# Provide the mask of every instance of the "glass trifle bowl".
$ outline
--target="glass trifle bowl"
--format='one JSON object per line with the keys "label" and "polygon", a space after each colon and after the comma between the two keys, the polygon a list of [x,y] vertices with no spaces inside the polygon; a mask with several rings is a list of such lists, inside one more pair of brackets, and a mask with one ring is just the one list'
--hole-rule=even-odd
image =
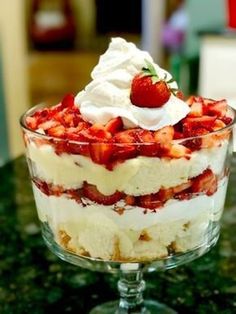
{"label": "glass trifle bowl", "polygon": [[[203,120],[209,131],[202,127],[196,128],[197,118],[190,117],[175,126],[168,126],[154,132],[136,128],[124,129],[120,118],[114,118],[105,125],[87,124],[81,118],[78,108],[74,105],[73,97],[67,97],[61,104],[50,108],[43,105],[32,108],[21,117],[21,124],[35,200],[44,240],[51,251],[65,261],[95,271],[117,273],[121,276],[118,285],[120,300],[97,306],[91,313],[176,313],[168,307],[155,301],[144,301],[142,294],[145,288],[143,273],[149,271],[168,269],[190,262],[206,253],[217,241],[220,231],[220,221],[224,207],[232,150],[232,135],[235,118],[234,110],[224,104],[224,115],[219,114],[217,118],[209,113],[209,120]],[[195,127],[198,135],[182,137],[183,128],[189,127],[189,123]],[[63,118],[66,123],[73,123],[77,125],[77,134],[73,126],[63,127],[51,118]],[[198,98],[194,98],[189,103],[190,109],[194,112]],[[212,110],[215,101],[200,99]]]}

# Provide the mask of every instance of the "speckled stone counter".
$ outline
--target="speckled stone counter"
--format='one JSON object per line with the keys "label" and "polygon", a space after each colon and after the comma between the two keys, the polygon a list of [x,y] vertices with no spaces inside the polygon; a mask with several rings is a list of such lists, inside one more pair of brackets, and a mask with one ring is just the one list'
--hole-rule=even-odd
{"label": "speckled stone counter", "polygon": [[[94,306],[102,302],[118,298],[116,286],[117,282],[117,277],[113,275],[93,272],[69,264],[61,260],[50,252],[42,240],[26,164],[23,156],[0,168],[0,314],[8,314],[29,313],[33,314],[54,313],[67,313],[86,314]],[[221,237],[216,246],[206,255],[187,265],[163,272],[155,272],[144,275],[147,282],[147,288],[145,292],[145,298],[151,298],[166,303],[180,313],[186,313],[209,314],[214,313],[231,314],[236,313],[236,156],[234,156],[226,203],[226,209],[223,216]]]}

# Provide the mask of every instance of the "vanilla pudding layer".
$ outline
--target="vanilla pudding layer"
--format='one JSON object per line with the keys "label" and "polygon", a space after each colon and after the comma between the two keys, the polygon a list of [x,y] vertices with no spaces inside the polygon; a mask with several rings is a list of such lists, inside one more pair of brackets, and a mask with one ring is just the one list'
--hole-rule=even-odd
{"label": "vanilla pudding layer", "polygon": [[[218,182],[217,192],[213,196],[200,195],[188,200],[170,200],[161,208],[154,212],[150,210],[144,211],[144,208],[128,206],[121,202],[111,206],[99,205],[88,200],[86,205],[67,198],[64,196],[57,197],[44,195],[33,183],[33,188],[40,221],[44,223],[48,223],[54,235],[56,242],[65,249],[80,255],[84,255],[109,260],[150,260],[167,256],[169,252],[184,252],[195,248],[202,245],[208,241],[208,233],[211,223],[219,220],[223,209],[226,192],[227,182],[227,177]],[[121,213],[114,209],[124,206],[125,210]]]}
{"label": "vanilla pudding layer", "polygon": [[53,146],[47,145],[36,146],[35,142],[31,141],[28,146],[28,157],[32,167],[33,176],[38,178],[48,183],[61,186],[65,189],[77,189],[82,187],[84,182],[95,185],[100,192],[105,195],[110,195],[118,191],[123,192],[128,195],[136,196],[155,193],[161,188],[168,188],[177,186],[202,173],[205,169],[209,168],[217,175],[221,175],[224,168],[224,162],[227,151],[228,141],[222,141],[222,145],[218,147],[214,147],[193,152],[189,159],[184,158],[174,159],[141,156],[127,160],[116,165],[112,171],[105,168],[105,166],[94,163],[90,158],[81,155],[63,154],[57,155],[54,150]]}

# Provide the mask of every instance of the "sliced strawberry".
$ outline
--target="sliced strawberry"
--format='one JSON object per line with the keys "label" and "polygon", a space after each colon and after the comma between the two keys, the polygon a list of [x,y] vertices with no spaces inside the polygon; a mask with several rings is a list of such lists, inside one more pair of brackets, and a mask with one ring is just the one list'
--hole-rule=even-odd
{"label": "sliced strawberry", "polygon": [[113,160],[122,159],[120,160],[125,160],[136,157],[137,155],[137,149],[134,145],[130,144],[114,144],[114,152],[112,158]]}
{"label": "sliced strawberry", "polygon": [[216,102],[216,101],[210,98],[205,98],[201,97],[202,103],[203,101],[204,106],[207,106]]}
{"label": "sliced strawberry", "polygon": [[48,196],[50,195],[50,193],[49,188],[47,183],[39,179],[34,177],[32,180],[37,187],[39,189],[40,189],[41,192]]}
{"label": "sliced strawberry", "polygon": [[82,197],[83,189],[70,189],[66,190],[67,197],[68,196],[70,199],[74,199],[77,203],[81,203],[82,202],[81,197]]}
{"label": "sliced strawberry", "polygon": [[180,120],[180,122],[174,125],[174,132],[173,139],[182,139],[184,137],[183,132],[182,123]]}
{"label": "sliced strawberry", "polygon": [[175,131],[174,134],[174,138],[172,139],[183,139],[184,137],[183,133],[178,131]]}
{"label": "sliced strawberry", "polygon": [[189,180],[185,183],[183,183],[179,185],[174,187],[173,190],[174,194],[177,194],[186,190],[190,188],[192,184],[192,182],[193,181]]}
{"label": "sliced strawberry", "polygon": [[56,121],[52,120],[47,120],[49,121],[46,121],[42,123],[41,123],[36,127],[39,129],[43,129],[45,131],[51,128],[58,126],[60,124]]}
{"label": "sliced strawberry", "polygon": [[41,109],[35,112],[31,117],[27,117],[26,119],[26,123],[29,128],[34,129],[34,130],[38,128],[38,125],[44,123],[48,118],[49,109],[47,108],[43,109]]}
{"label": "sliced strawberry", "polygon": [[173,188],[168,188],[164,189],[160,189],[158,193],[157,192],[157,197],[159,200],[159,201],[163,202],[163,203],[172,198],[173,198],[174,194],[174,192]]}
{"label": "sliced strawberry", "polygon": [[158,143],[146,143],[148,142],[141,144],[138,146],[138,150],[140,155],[143,156],[151,157],[158,156],[159,154],[160,149]]}
{"label": "sliced strawberry", "polygon": [[60,125],[53,127],[47,130],[47,134],[50,136],[60,138],[65,138],[65,134],[66,130],[64,126]]}
{"label": "sliced strawberry", "polygon": [[130,195],[126,195],[124,199],[124,200],[126,204],[126,205],[130,205],[131,206],[136,204],[136,200],[135,196]]}
{"label": "sliced strawberry", "polygon": [[212,131],[212,128],[217,117],[215,116],[209,116],[203,115],[205,116],[197,117],[188,117],[183,120],[183,132],[186,137],[190,137],[193,136],[193,130],[201,128],[202,130],[203,128],[209,131]]}
{"label": "sliced strawberry", "polygon": [[91,124],[87,122],[83,121],[81,123],[80,121],[76,127],[73,127],[67,128],[67,133],[69,140],[70,138],[70,136],[77,135],[79,135],[81,131],[89,129],[91,126]]}
{"label": "sliced strawberry", "polygon": [[152,132],[147,130],[139,129],[135,134],[136,140],[138,144],[138,148],[139,154],[143,156],[147,156],[151,157],[153,156],[157,156],[159,148],[159,144],[155,142],[155,140]]}
{"label": "sliced strawberry", "polygon": [[64,190],[62,186],[56,185],[51,184],[47,183],[46,182],[36,178],[34,178],[33,181],[38,188],[45,194],[48,196],[52,195],[57,197],[61,196],[64,192]]}
{"label": "sliced strawberry", "polygon": [[195,96],[190,96],[186,101],[186,102],[190,107],[195,101]]}
{"label": "sliced strawberry", "polygon": [[175,194],[174,198],[182,201],[183,200],[190,200],[193,196],[190,189],[187,189],[183,191],[182,192]]}
{"label": "sliced strawberry", "polygon": [[27,117],[26,118],[26,123],[27,127],[33,130],[36,130],[38,125],[36,117],[33,117],[29,116]]}
{"label": "sliced strawberry", "polygon": [[109,139],[111,139],[111,134],[107,131],[105,129],[103,126],[103,125],[97,123],[93,125],[87,130],[89,134],[90,138],[90,139],[100,142],[106,141],[105,142]]}
{"label": "sliced strawberry", "polygon": [[222,117],[221,120],[227,125],[231,123],[233,119],[230,117],[224,116],[226,117]]}
{"label": "sliced strawberry", "polygon": [[193,193],[206,193],[206,195],[210,196],[214,194],[216,192],[217,188],[217,178],[215,174],[213,173],[211,169],[206,169],[203,173],[196,177],[192,180],[192,185],[191,189]]}
{"label": "sliced strawberry", "polygon": [[86,156],[90,156],[89,145],[90,144],[85,141],[84,142],[84,137],[80,135],[80,133],[71,132],[70,133],[68,129],[67,132],[65,136],[68,140],[58,141],[54,141],[55,150],[58,155],[62,154],[63,153],[69,153],[73,154]]}
{"label": "sliced strawberry", "polygon": [[105,195],[99,192],[95,185],[92,185],[85,182],[83,188],[83,193],[85,197],[90,199],[90,200],[95,202],[99,204],[107,205],[111,205],[114,204],[119,201],[123,197],[123,193],[122,193],[118,191],[111,195]]}
{"label": "sliced strawberry", "polygon": [[117,132],[122,130],[123,126],[123,122],[121,118],[122,117],[118,117],[113,119],[112,119],[105,125],[105,129],[106,131],[111,133],[112,134],[118,133]]}
{"label": "sliced strawberry", "polygon": [[110,160],[111,156],[113,152],[113,144],[111,143],[90,143],[89,147],[91,159],[96,163],[101,164],[107,164]]}
{"label": "sliced strawberry", "polygon": [[67,108],[62,111],[62,116],[63,116],[61,120],[62,120],[63,125],[65,125],[67,127],[77,127],[79,123],[83,122],[84,124],[85,122],[82,117],[80,113],[79,112],[78,108],[74,106],[73,108]]}
{"label": "sliced strawberry", "polygon": [[199,117],[203,116],[203,103],[201,102],[195,102],[197,101],[193,102],[191,106],[190,113],[187,115],[190,117]]}
{"label": "sliced strawberry", "polygon": [[161,129],[154,132],[154,138],[157,143],[164,144],[170,143],[173,140],[175,131],[173,126],[168,126],[161,128]]}
{"label": "sliced strawberry", "polygon": [[54,150],[55,148],[55,153],[58,155],[60,155],[64,153],[68,153],[69,151],[68,147],[67,146],[67,141],[61,140],[62,141],[58,141],[54,140],[53,142]]}
{"label": "sliced strawberry", "polygon": [[51,195],[57,196],[57,197],[61,196],[64,192],[64,190],[62,186],[56,185],[50,185],[50,191]]}
{"label": "sliced strawberry", "polygon": [[60,124],[64,126],[65,125],[66,125],[65,121],[64,120],[64,115],[63,111],[55,111],[55,113],[52,113],[52,117],[49,119],[54,119],[54,120],[59,122]]}
{"label": "sliced strawberry", "polygon": [[70,94],[67,94],[67,96],[66,94],[62,100],[61,105],[60,104],[61,109],[64,108],[73,107],[74,105],[74,95]]}
{"label": "sliced strawberry", "polygon": [[47,108],[43,108],[45,109],[42,109],[38,111],[35,112],[33,116],[37,119],[37,123],[39,124],[48,120],[49,115],[50,111],[51,110]]}
{"label": "sliced strawberry", "polygon": [[69,141],[67,141],[66,148],[66,152],[73,154],[87,156],[87,157],[91,155],[90,154],[89,143],[73,143]]}
{"label": "sliced strawberry", "polygon": [[69,127],[77,127],[80,122],[80,120],[77,116],[76,114],[72,113],[65,113],[63,119],[64,117],[63,121],[64,120],[63,122],[64,126]]}
{"label": "sliced strawberry", "polygon": [[216,116],[221,118],[225,116],[227,109],[227,102],[225,99],[217,101],[207,102],[206,98],[204,101],[204,108],[205,114],[212,116]]}
{"label": "sliced strawberry", "polygon": [[88,123],[84,122],[78,122],[80,123],[76,126],[78,127],[70,127],[66,129],[66,135],[69,140],[78,141],[83,141],[84,137],[81,137],[80,132],[81,131],[87,129],[90,125]]}
{"label": "sliced strawberry", "polygon": [[192,130],[190,131],[188,136],[190,137],[194,137],[192,139],[182,142],[182,144],[193,151],[201,149],[202,145],[203,139],[201,136],[209,133],[209,131],[203,128],[199,128],[199,129]]}
{"label": "sliced strawberry", "polygon": [[221,129],[225,127],[226,125],[222,120],[218,119],[216,119],[212,128],[214,131],[220,130]]}
{"label": "sliced strawberry", "polygon": [[135,136],[136,132],[136,129],[130,129],[123,131],[119,132],[113,137],[114,149],[113,158],[114,160],[118,159],[122,159],[124,160],[135,157],[137,154],[137,148]]}
{"label": "sliced strawberry", "polygon": [[158,195],[158,193],[154,194],[152,194],[140,196],[139,199],[139,204],[141,207],[150,209],[154,210],[163,206],[163,202],[160,201]]}
{"label": "sliced strawberry", "polygon": [[111,140],[111,134],[105,130],[103,126],[100,124],[95,124],[89,128],[83,129],[78,133],[77,132],[77,137],[78,137],[80,141],[93,143],[97,142],[101,143],[103,142],[107,142],[110,138]]}

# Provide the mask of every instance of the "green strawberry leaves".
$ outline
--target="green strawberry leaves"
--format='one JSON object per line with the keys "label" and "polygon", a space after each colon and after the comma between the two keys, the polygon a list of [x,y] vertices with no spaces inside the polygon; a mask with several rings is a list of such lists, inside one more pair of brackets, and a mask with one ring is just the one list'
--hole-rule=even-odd
{"label": "green strawberry leaves", "polygon": [[165,72],[164,77],[165,78],[160,78],[157,73],[155,68],[153,64],[146,59],[143,60],[145,61],[146,65],[147,66],[142,68],[143,76],[150,76],[152,80],[152,83],[155,84],[160,81],[164,81],[166,83],[172,94],[176,96],[176,95],[179,90],[178,88],[174,88],[170,87],[170,83],[171,84],[175,82],[176,82],[174,78],[173,77],[168,80],[167,79],[167,75]]}

